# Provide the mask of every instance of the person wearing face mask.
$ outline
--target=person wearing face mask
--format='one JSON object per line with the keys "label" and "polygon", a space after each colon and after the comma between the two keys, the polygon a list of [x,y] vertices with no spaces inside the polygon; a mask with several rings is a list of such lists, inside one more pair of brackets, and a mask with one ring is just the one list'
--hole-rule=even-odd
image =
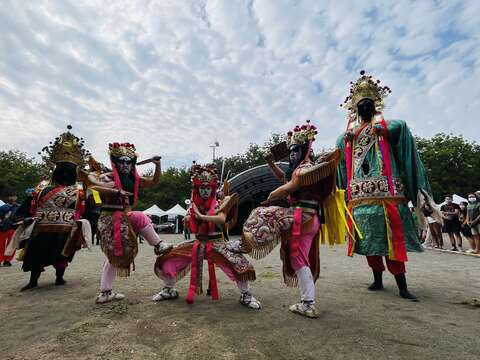
{"label": "person wearing face mask", "polygon": [[414,207],[421,206],[422,198],[431,197],[431,190],[424,167],[417,151],[414,138],[404,121],[396,120],[385,121],[383,117],[384,100],[391,91],[389,87],[380,85],[380,81],[361,71],[359,80],[351,84],[350,94],[346,98],[342,106],[348,110],[348,122],[346,132],[339,137],[336,145],[343,155],[339,165],[337,180],[339,186],[346,190],[348,206],[359,231],[349,219],[349,242],[348,253],[350,257],[355,253],[366,256],[368,264],[372,270],[374,282],[367,288],[372,291],[383,290],[384,257],[388,270],[394,275],[401,297],[417,302],[417,297],[410,292],[407,286],[406,273],[407,252],[419,252],[424,251],[410,215],[407,203],[411,201]]}
{"label": "person wearing face mask", "polygon": [[468,241],[470,245],[470,249],[465,252],[469,253],[474,253],[476,248],[475,241],[472,235],[471,229],[467,221],[467,211],[468,201],[462,201],[459,205],[460,208],[459,213],[459,219],[461,226],[461,233]]}
{"label": "person wearing face mask", "polygon": [[441,223],[434,218],[433,213],[433,208],[429,203],[426,203],[422,206],[421,210],[423,214],[427,221],[429,230],[430,231],[430,235],[433,241],[433,248],[443,249],[443,244],[442,227]]}
{"label": "person wearing face mask", "polygon": [[138,251],[138,235],[142,236],[154,249],[155,254],[159,255],[170,250],[173,246],[161,240],[155,230],[150,219],[142,212],[131,210],[137,203],[139,189],[157,186],[161,177],[160,158],[157,156],[142,162],[142,164],[151,163],[155,164],[155,171],[153,177],[143,177],[138,174],[136,166],[137,158],[135,146],[129,143],[114,143],[109,145],[109,152],[111,163],[111,170],[103,166],[88,175],[89,189],[94,192],[98,192],[97,202],[100,204],[101,210],[97,226],[97,235],[100,241],[101,248],[106,257],[102,271],[100,286],[100,292],[96,298],[96,303],[100,304],[125,299],[124,295],[113,291],[113,283],[116,276],[128,277]]}
{"label": "person wearing face mask", "polygon": [[[289,310],[297,314],[315,319],[318,315],[315,305],[316,301],[316,293],[315,284],[319,276],[320,269],[319,246],[319,235],[327,198],[332,199],[335,193],[335,171],[338,160],[338,152],[322,153],[317,159],[313,160],[312,147],[317,132],[316,127],[308,121],[305,125],[297,126],[288,133],[288,140],[286,146],[289,156],[289,169],[284,173],[273,161],[271,155],[267,155],[266,160],[274,175],[284,184],[270,193],[266,201],[259,207],[253,210],[244,224],[242,238],[235,250],[244,252],[256,259],[260,259],[268,255],[281,242],[280,254],[283,265],[283,276],[285,284],[293,287],[298,285],[300,292],[300,301],[290,306]],[[331,226],[329,234],[333,240],[337,234]],[[277,206],[288,198],[289,207]]]}
{"label": "person wearing face mask", "polygon": [[85,158],[89,155],[87,151],[83,149],[83,141],[68,131],[55,139],[51,145],[43,148],[45,164],[51,171],[51,176],[41,182],[22,204],[14,215],[17,221],[24,221],[17,230],[14,236],[15,247],[21,250],[18,258],[23,262],[22,267],[23,271],[30,272],[30,281],[20,291],[32,289],[37,287],[39,278],[45,267],[52,266],[56,269],[56,278],[55,285],[65,285],[64,274],[68,265],[73,259],[75,252],[82,247],[87,247],[91,239],[91,231],[89,222],[82,218],[85,207],[85,189],[77,183],[77,174],[79,169],[85,165]]}
{"label": "person wearing face mask", "polygon": [[473,239],[474,245],[472,242],[472,249],[474,254],[480,254],[480,202],[478,198],[475,193],[468,194],[467,218],[467,223],[470,227]]}
{"label": "person wearing face mask", "polygon": [[461,225],[459,219],[460,206],[453,202],[453,197],[448,194],[445,198],[445,203],[440,207],[444,221],[442,232],[448,234],[450,241],[452,246],[451,251],[462,251],[462,239],[460,235]]}
{"label": "person wearing face mask", "polygon": [[249,287],[249,282],[255,280],[255,269],[242,254],[232,252],[224,240],[225,226],[231,227],[236,220],[238,198],[237,194],[226,196],[220,204],[216,196],[218,185],[217,167],[213,164],[201,165],[194,163],[190,170],[192,185],[191,205],[186,220],[187,225],[195,236],[195,240],[183,242],[167,253],[158,257],[155,266],[155,271],[158,277],[164,281],[164,287],[160,292],[153,296],[152,301],[172,300],[178,298],[178,292],[175,288],[175,284],[190,272],[190,284],[186,299],[187,303],[193,304],[195,295],[203,293],[203,270],[204,260],[207,260],[209,280],[210,294],[213,300],[219,300],[219,295],[216,278],[215,267],[219,267],[237,286],[240,292],[240,304],[250,309],[257,310],[261,309],[261,304],[252,294]]}

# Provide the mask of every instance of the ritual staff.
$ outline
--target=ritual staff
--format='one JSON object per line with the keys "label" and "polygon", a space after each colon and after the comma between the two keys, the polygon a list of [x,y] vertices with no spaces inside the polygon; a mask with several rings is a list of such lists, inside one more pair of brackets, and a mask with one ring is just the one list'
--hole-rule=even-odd
{"label": "ritual staff", "polygon": [[243,255],[230,251],[224,239],[224,230],[225,226],[235,220],[238,203],[238,198],[237,194],[226,196],[223,200],[220,207],[216,197],[216,191],[218,187],[218,179],[217,170],[214,164],[204,165],[194,164],[190,170],[192,185],[191,205],[186,221],[187,225],[195,236],[195,240],[183,242],[166,254],[158,257],[155,267],[156,274],[164,281],[164,288],[153,297],[153,301],[169,300],[178,298],[178,292],[174,285],[190,271],[190,284],[186,300],[189,304],[193,303],[195,295],[203,292],[202,276],[204,259],[208,264],[210,293],[213,300],[219,300],[219,293],[216,279],[215,266],[219,267],[237,286],[240,291],[240,304],[252,309],[260,310],[261,304],[252,294],[249,288],[249,281],[255,280],[255,271],[253,267]]}
{"label": "ritual staff", "polygon": [[[83,186],[77,182],[77,171],[85,165],[85,160],[89,153],[83,148],[84,142],[69,131],[58,136],[53,143],[43,149],[44,154],[43,158],[51,172],[50,176],[42,181],[16,212],[15,218],[23,220],[23,224],[18,228],[14,237],[14,243],[20,249],[19,260],[23,261],[22,270],[30,273],[30,282],[20,290],[22,291],[38,287],[38,280],[45,267],[52,265],[56,270],[56,278],[55,285],[65,285],[64,274],[68,265],[72,260],[76,251],[82,247],[86,247],[91,238],[91,230],[88,221],[82,219],[85,206],[85,194]],[[67,130],[72,130],[70,125]]]}
{"label": "ritual staff", "polygon": [[[416,301],[417,297],[410,292],[407,287],[405,263],[408,259],[407,252],[419,252],[423,251],[408,205],[409,200],[419,210],[426,202],[433,203],[426,173],[417,151],[414,138],[404,121],[396,120],[385,121],[383,115],[384,99],[391,91],[388,87],[380,85],[380,81],[362,71],[358,80],[351,85],[351,90],[343,105],[349,112],[347,131],[338,138],[337,145],[342,154],[339,166],[337,183],[346,190],[349,209],[358,228],[357,232],[351,220],[349,224],[349,240],[348,255],[358,254],[365,255],[373,273],[374,282],[367,288],[372,291],[383,290],[382,274],[385,269],[382,257],[385,257],[387,268],[394,275],[401,297]],[[423,215],[419,212],[419,219],[424,219]]]}
{"label": "ritual staff", "polygon": [[[312,150],[312,145],[317,134],[316,127],[308,122],[304,125],[295,127],[294,131],[288,132],[288,143],[286,147],[289,158],[289,168],[285,174],[268,156],[267,161],[272,171],[277,178],[285,184],[270,193],[264,205],[253,210],[243,226],[243,234],[237,250],[245,252],[257,259],[265,257],[281,242],[281,249],[280,253],[283,264],[283,273],[284,281],[287,286],[300,286],[300,302],[289,307],[290,311],[307,317],[314,318],[318,316],[315,306],[315,283],[319,276],[320,270],[319,247],[319,233],[321,226],[322,209],[326,200],[335,195],[335,172],[338,156],[338,152],[324,153],[314,161]],[[288,207],[274,206],[286,198],[290,201]]]}
{"label": "ritual staff", "polygon": [[142,162],[142,164],[152,163],[156,166],[153,178],[140,176],[136,170],[137,156],[135,146],[129,143],[114,143],[109,145],[109,154],[111,162],[111,170],[102,165],[97,172],[93,172],[88,176],[89,188],[102,210],[98,219],[97,230],[101,248],[107,258],[104,263],[100,283],[100,292],[96,299],[96,303],[101,304],[112,301],[125,299],[124,295],[113,291],[113,283],[116,276],[129,277],[136,256],[138,252],[138,235],[142,236],[153,247],[156,254],[160,254],[171,249],[171,245],[166,243],[161,240],[153,227],[151,220],[142,212],[131,210],[137,203],[139,189],[157,186],[161,177],[160,157],[157,156]]}

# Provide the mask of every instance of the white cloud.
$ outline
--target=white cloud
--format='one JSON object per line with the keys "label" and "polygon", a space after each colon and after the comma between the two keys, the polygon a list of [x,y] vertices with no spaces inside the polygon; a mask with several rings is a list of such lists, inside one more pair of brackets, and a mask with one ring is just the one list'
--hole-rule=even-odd
{"label": "white cloud", "polygon": [[438,0],[385,2],[381,1],[352,1],[280,0],[210,0],[154,1],[138,0],[106,2],[99,0],[69,1],[65,0],[22,2],[12,0],[3,3],[0,21],[0,125],[2,131],[0,149],[17,148],[33,155],[68,125],[73,124],[75,132],[84,137],[93,154],[102,160],[106,160],[106,143],[114,141],[134,142],[143,157],[161,153],[170,165],[188,165],[193,158],[205,162],[212,155],[209,146],[217,138],[221,144],[219,154],[228,155],[244,151],[249,142],[262,142],[273,132],[285,132],[297,123],[309,117],[319,128],[318,147],[331,146],[345,126],[345,114],[338,106],[348,91],[349,81],[355,79],[363,67],[393,88],[385,117],[404,118],[418,135],[428,137],[440,132],[462,133],[470,140],[477,140],[480,134],[476,120],[479,107],[480,57],[479,24],[475,15],[480,12],[479,1],[456,1]]}

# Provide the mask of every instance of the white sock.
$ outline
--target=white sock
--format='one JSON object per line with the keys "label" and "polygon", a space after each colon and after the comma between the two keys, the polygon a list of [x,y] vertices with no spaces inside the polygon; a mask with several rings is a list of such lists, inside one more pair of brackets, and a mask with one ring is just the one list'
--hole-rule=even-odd
{"label": "white sock", "polygon": [[296,271],[296,273],[298,280],[300,291],[302,301],[315,302],[315,286],[310,268],[307,266],[305,266]]}
{"label": "white sock", "polygon": [[175,278],[168,278],[164,279],[164,286],[168,288],[174,288],[175,284],[176,283]]}
{"label": "white sock", "polygon": [[242,294],[248,292],[249,290],[249,284],[250,283],[246,282],[237,281],[237,287],[238,287]]}

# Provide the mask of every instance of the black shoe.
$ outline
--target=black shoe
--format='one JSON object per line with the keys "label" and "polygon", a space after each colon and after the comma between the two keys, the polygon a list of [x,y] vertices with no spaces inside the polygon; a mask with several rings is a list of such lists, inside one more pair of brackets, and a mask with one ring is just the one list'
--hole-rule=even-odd
{"label": "black shoe", "polygon": [[383,285],[383,281],[382,278],[383,272],[375,271],[373,271],[374,278],[374,282],[368,287],[368,290],[373,291],[379,291],[384,289]]}
{"label": "black shoe", "polygon": [[41,270],[36,269],[30,272],[30,280],[28,284],[20,289],[21,292],[24,292],[23,291],[35,288],[38,286],[38,280],[41,274]]}
{"label": "black shoe", "polygon": [[7,261],[4,261],[3,264],[3,266],[7,267],[11,267],[12,266],[11,262]]}
{"label": "black shoe", "polygon": [[38,285],[38,283],[33,283],[29,282],[28,284],[20,289],[21,292],[31,289],[36,288]]}
{"label": "black shoe", "polygon": [[395,279],[397,283],[398,289],[399,287],[399,293],[400,297],[416,302],[418,302],[419,301],[417,297],[408,291],[406,279],[405,274],[398,274],[400,275],[395,275]]}
{"label": "black shoe", "polygon": [[56,286],[61,286],[66,284],[66,282],[63,277],[57,277],[55,283]]}

